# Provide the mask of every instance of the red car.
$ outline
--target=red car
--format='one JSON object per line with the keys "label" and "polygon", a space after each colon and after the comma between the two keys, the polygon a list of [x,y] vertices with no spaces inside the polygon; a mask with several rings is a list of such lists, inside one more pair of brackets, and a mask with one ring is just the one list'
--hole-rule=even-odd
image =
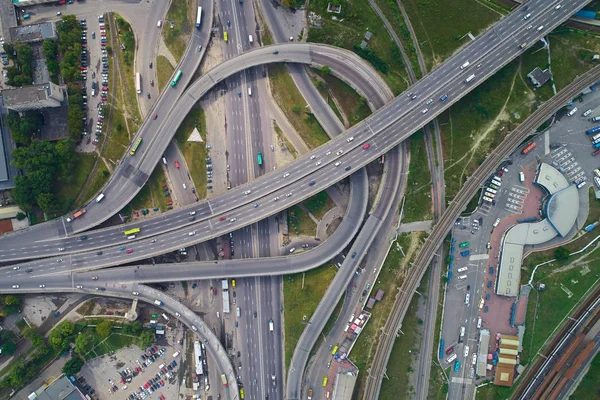
{"label": "red car", "polygon": [[178,161],[175,161],[175,167],[178,168],[179,168],[179,164]]}
{"label": "red car", "polygon": [[165,399],[164,395],[160,394],[159,397],[161,400],[165,400]]}
{"label": "red car", "polygon": [[104,37],[106,36],[106,33],[105,32],[101,32],[101,36]]}
{"label": "red car", "polygon": [[134,251],[131,249],[127,249],[126,253],[130,254],[131,253]]}
{"label": "red car", "polygon": [[153,118],[155,121],[157,118],[157,114],[155,114]]}
{"label": "red car", "polygon": [[163,386],[164,386],[165,382],[164,384],[164,380],[160,380],[160,385]]}
{"label": "red car", "polygon": [[369,148],[371,146],[369,145],[371,144],[367,143],[363,146],[363,150],[365,150]]}
{"label": "red car", "polygon": [[155,350],[153,351],[158,351],[158,349],[156,345],[155,344],[152,348]]}
{"label": "red car", "polygon": [[226,216],[221,216],[219,219],[220,221],[224,221],[226,218]]}
{"label": "red car", "polygon": [[154,82],[155,81],[151,80],[150,81],[151,86],[154,86]]}
{"label": "red car", "polygon": [[454,348],[452,347],[450,347],[445,351],[447,355],[449,355],[453,352]]}

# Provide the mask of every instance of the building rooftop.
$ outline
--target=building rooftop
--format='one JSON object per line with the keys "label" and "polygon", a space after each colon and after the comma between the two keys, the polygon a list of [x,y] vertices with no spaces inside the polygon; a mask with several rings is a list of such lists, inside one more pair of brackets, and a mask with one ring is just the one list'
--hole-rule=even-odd
{"label": "building rooftop", "polygon": [[10,30],[10,37],[13,42],[21,42],[26,43],[42,41],[46,39],[52,39],[56,38],[55,23],[51,21],[30,25],[11,27]]}
{"label": "building rooftop", "polygon": [[552,226],[561,237],[565,237],[572,228],[576,221],[579,210],[579,195],[578,190],[574,184],[571,185],[552,195],[546,204],[546,213],[548,220]]}
{"label": "building rooftop", "polygon": [[40,101],[46,100],[48,96],[46,89],[47,85],[35,85],[12,89],[5,89],[1,91],[1,93],[4,99],[4,106],[7,108],[14,106],[32,103]]}
{"label": "building rooftop", "polygon": [[351,400],[353,391],[356,383],[357,377],[355,373],[347,371],[346,372],[344,368],[341,373],[336,374],[336,381],[334,385],[332,399],[339,400]]}
{"label": "building rooftop", "polygon": [[35,392],[29,395],[30,400],[36,399],[45,400],[86,400],[86,399],[64,374],[47,386],[48,387],[43,386]]}
{"label": "building rooftop", "polygon": [[538,67],[535,68],[535,69],[528,74],[527,75],[535,86],[537,87],[541,87],[541,86],[552,78],[552,76],[551,72],[547,69],[543,70],[543,71]]}
{"label": "building rooftop", "polygon": [[490,336],[490,331],[486,329],[480,329],[480,343],[478,351],[476,370],[476,373],[478,376],[485,377],[487,372],[487,358]]}
{"label": "building rooftop", "polygon": [[555,168],[550,165],[542,162],[538,168],[538,171],[535,179],[535,183],[543,187],[549,194],[553,194],[569,186],[569,183],[563,175]]}

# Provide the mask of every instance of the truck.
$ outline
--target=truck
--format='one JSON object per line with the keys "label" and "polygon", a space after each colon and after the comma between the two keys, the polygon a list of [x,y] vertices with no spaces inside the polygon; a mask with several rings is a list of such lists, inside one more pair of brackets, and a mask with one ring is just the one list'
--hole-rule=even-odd
{"label": "truck", "polygon": [[307,398],[308,400],[312,400],[313,390],[311,389],[308,390],[308,394]]}
{"label": "truck", "polygon": [[228,385],[227,378],[225,374],[221,374],[221,380],[224,387],[227,387]]}
{"label": "truck", "polygon": [[598,226],[599,222],[598,221],[596,222],[591,224],[585,227],[584,230],[585,232],[589,232]]}
{"label": "truck", "polygon": [[228,281],[227,279],[223,279],[222,282],[222,290],[228,290]]}
{"label": "truck", "polygon": [[74,213],[72,218],[67,218],[67,222],[70,222],[75,219],[81,216],[86,213],[86,209],[82,209]]}
{"label": "truck", "polygon": [[159,300],[155,300],[154,303],[155,305],[159,306],[163,306],[163,302]]}
{"label": "truck", "polygon": [[472,74],[466,78],[464,82],[467,83],[471,82],[475,77],[475,74]]}
{"label": "truck", "polygon": [[269,322],[269,328],[270,332],[273,332],[274,328],[274,324],[272,319],[270,319]]}
{"label": "truck", "polygon": [[198,7],[197,17],[195,26],[196,26],[197,29],[200,29],[202,18],[202,7]]}

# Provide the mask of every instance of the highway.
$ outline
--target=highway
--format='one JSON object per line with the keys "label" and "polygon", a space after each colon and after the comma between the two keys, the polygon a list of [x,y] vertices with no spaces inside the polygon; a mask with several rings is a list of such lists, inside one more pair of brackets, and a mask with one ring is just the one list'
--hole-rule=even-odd
{"label": "highway", "polygon": [[[241,211],[245,217],[236,219],[227,230],[236,229],[257,221],[248,217],[250,208],[266,195],[288,194],[290,189],[301,190],[301,198],[283,199],[273,211],[277,212],[327,187],[351,173],[353,169],[364,166],[382,153],[386,152],[447,108],[470,90],[523,51],[518,44],[522,41],[531,43],[559,24],[586,1],[571,3],[561,8],[542,11],[542,3],[530,1],[529,8],[532,17],[528,20],[530,24],[541,24],[542,29],[527,29],[518,13],[512,13],[467,46],[461,52],[417,83],[411,91],[418,95],[416,101],[405,95],[400,96],[362,123],[355,126],[339,138],[333,140],[312,153],[321,163],[315,162],[308,157],[303,157],[282,169],[265,175],[251,183],[208,201],[197,203],[200,218],[216,216],[234,209],[236,214]],[[30,258],[56,254],[59,247],[49,239],[79,226],[87,227],[81,221],[101,222],[115,211],[111,209],[111,202],[129,200],[146,180],[149,172],[153,169],[171,137],[164,133],[146,144],[152,151],[152,157],[147,152],[127,159],[111,182],[109,188],[115,188],[117,192],[107,192],[104,202],[88,207],[88,213],[70,224],[62,219],[31,228],[27,233],[31,239],[44,237],[45,244],[34,250],[22,247],[22,233],[6,236],[1,241],[4,251],[0,254],[6,261],[24,257]],[[190,87],[160,124],[165,130],[178,125],[198,99],[212,86],[226,77],[250,66],[279,61],[295,61],[296,56],[308,64],[313,59],[329,54],[333,60],[341,51],[332,47],[303,44],[286,44],[260,48],[228,60],[203,76]],[[187,208],[154,219],[169,219],[168,224],[161,220],[158,232],[181,227],[186,212]],[[272,179],[270,175],[275,174],[291,174],[285,179]],[[337,161],[351,168],[347,170],[332,166]],[[463,81],[471,73],[476,76],[467,84]],[[428,96],[436,101],[425,107]],[[438,101],[443,94],[448,96],[447,101]],[[370,143],[370,149],[362,150],[362,145]],[[250,195],[242,195],[249,188],[253,191]],[[225,222],[217,219],[214,224],[221,225]],[[498,41],[498,37],[505,37],[510,40]],[[461,70],[467,59],[470,65]],[[355,138],[350,143],[345,140],[350,137]],[[326,151],[333,151],[327,157]],[[347,61],[344,66],[352,65]],[[97,218],[98,210],[102,215]]]}
{"label": "highway", "polygon": [[524,139],[555,112],[585,88],[600,79],[600,67],[596,67],[577,78],[567,87],[541,106],[525,121],[516,129],[511,132],[469,179],[453,200],[425,243],[413,265],[401,291],[402,295],[397,297],[393,310],[384,329],[367,381],[367,386],[365,390],[365,399],[376,399],[391,350],[395,333],[399,328],[407,308],[419,282],[434,254],[435,249],[439,247],[454,222],[473,195],[504,158],[514,151]]}

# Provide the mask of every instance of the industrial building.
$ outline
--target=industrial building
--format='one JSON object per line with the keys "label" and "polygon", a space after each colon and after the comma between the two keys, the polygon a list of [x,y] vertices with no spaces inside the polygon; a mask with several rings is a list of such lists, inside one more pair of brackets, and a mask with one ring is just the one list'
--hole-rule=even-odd
{"label": "industrial building", "polygon": [[60,107],[65,98],[63,90],[57,85],[51,82],[39,85],[35,85],[19,88],[2,90],[1,94],[4,99],[4,108],[18,112],[22,112],[47,108]]}

